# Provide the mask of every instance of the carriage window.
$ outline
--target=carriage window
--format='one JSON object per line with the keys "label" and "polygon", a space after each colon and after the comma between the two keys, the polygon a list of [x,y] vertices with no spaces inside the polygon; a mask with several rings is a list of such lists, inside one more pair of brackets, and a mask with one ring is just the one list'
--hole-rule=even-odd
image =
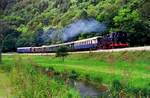
{"label": "carriage window", "polygon": [[85,41],[85,45],[87,45],[87,41]]}
{"label": "carriage window", "polygon": [[98,43],[96,41],[98,40],[94,40],[94,44]]}
{"label": "carriage window", "polygon": [[94,43],[92,44],[95,44],[95,40],[91,41]]}
{"label": "carriage window", "polygon": [[95,40],[95,45],[97,42],[97,40]]}
{"label": "carriage window", "polygon": [[92,44],[94,44],[94,40],[92,40]]}
{"label": "carriage window", "polygon": [[85,41],[84,40],[83,45],[85,45]]}
{"label": "carriage window", "polygon": [[88,44],[90,44],[90,41],[88,41]]}
{"label": "carriage window", "polygon": [[92,43],[95,44],[95,42],[96,41],[92,40]]}

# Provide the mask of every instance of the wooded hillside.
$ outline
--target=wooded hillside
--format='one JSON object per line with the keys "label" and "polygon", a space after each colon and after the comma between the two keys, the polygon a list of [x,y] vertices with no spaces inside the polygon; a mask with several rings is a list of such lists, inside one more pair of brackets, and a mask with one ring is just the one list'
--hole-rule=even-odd
{"label": "wooded hillside", "polygon": [[[94,18],[96,20],[105,24],[107,28],[104,33],[116,31],[123,31],[128,33],[129,37],[129,42],[131,46],[145,45],[149,45],[150,43],[150,0],[0,0],[0,32],[1,34],[5,33],[5,36],[8,35],[4,42],[4,51],[14,51],[16,47],[21,46],[38,46],[46,44],[57,43],[61,42],[59,38],[61,32],[57,31],[76,21],[82,19]],[[88,37],[97,36],[91,32],[91,34],[86,35],[81,32],[76,39],[80,39]],[[48,35],[52,32],[55,32],[55,37],[54,35],[52,40]],[[45,35],[44,37],[43,39],[43,35]]]}

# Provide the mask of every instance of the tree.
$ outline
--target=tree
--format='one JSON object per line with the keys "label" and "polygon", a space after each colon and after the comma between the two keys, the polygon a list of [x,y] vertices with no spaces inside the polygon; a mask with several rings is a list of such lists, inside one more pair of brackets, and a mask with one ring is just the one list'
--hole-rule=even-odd
{"label": "tree", "polygon": [[132,10],[129,8],[122,8],[124,9],[120,9],[118,15],[113,18],[115,25],[117,28],[118,29],[122,31],[130,32],[134,32],[135,31],[134,27],[140,20],[140,16],[138,12],[139,11],[133,10]]}
{"label": "tree", "polygon": [[6,32],[7,37],[5,37],[5,39],[3,44],[4,44],[3,48],[3,52],[12,52],[16,51],[16,43],[18,38],[20,34],[21,33],[17,31],[12,29],[10,29],[6,30],[5,34]]}
{"label": "tree", "polygon": [[1,23],[0,21],[0,63],[2,63],[2,51],[5,39],[6,39],[9,34],[6,34],[6,30],[8,29],[5,29],[9,27],[8,24],[2,21]]}
{"label": "tree", "polygon": [[68,54],[68,48],[64,46],[60,46],[57,50],[56,53],[56,57],[58,57],[62,58],[63,63],[65,59],[65,58]]}
{"label": "tree", "polygon": [[84,10],[86,9],[82,10],[80,14],[80,18],[83,19],[88,17],[88,14],[86,10]]}
{"label": "tree", "polygon": [[146,1],[148,2],[143,2],[145,3],[141,6],[140,11],[140,12],[143,17],[144,18],[149,19],[150,17],[150,10],[149,12],[150,6],[150,2]]}
{"label": "tree", "polygon": [[0,33],[0,64],[2,61],[2,57],[1,53],[2,53],[3,41],[3,35],[4,34]]}
{"label": "tree", "polygon": [[36,32],[34,37],[36,45],[37,46],[42,46],[44,44],[44,40],[47,40],[43,38],[44,32],[45,31],[41,28],[39,28]]}
{"label": "tree", "polygon": [[63,12],[65,12],[69,9],[70,5],[70,0],[56,0],[54,6],[58,8]]}

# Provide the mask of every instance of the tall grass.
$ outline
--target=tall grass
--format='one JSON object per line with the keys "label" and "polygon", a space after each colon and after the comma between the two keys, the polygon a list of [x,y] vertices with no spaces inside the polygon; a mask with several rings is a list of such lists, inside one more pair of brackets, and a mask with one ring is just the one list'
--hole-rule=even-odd
{"label": "tall grass", "polygon": [[[102,82],[108,85],[110,89],[110,94],[113,96],[125,96],[125,98],[130,96],[132,97],[136,97],[134,96],[145,98],[150,96],[150,72],[149,68],[150,62],[150,52],[143,51],[141,52],[127,52],[109,53],[105,53],[75,54],[70,55],[66,58],[65,62],[59,62],[59,59],[52,56],[33,56],[28,58],[32,58],[34,62],[35,62],[41,66],[50,67],[54,67],[55,70],[62,72],[62,73],[66,71],[66,70],[71,72],[73,70],[81,76],[78,77],[82,78],[86,78],[90,80],[91,81],[95,81],[100,83]],[[116,89],[116,86],[113,85],[118,85],[120,89]]]}
{"label": "tall grass", "polygon": [[[141,52],[127,52],[107,53],[100,53],[80,54],[73,54],[68,56],[65,60],[65,62],[60,62],[59,58],[57,58],[53,56],[25,56],[21,59],[26,60],[24,65],[31,65],[29,64],[31,63],[27,64],[28,59],[32,59],[32,60],[36,65],[46,67],[53,67],[55,71],[57,71],[63,73],[67,72],[70,73],[73,71],[78,74],[79,78],[81,79],[85,79],[89,81],[95,82],[100,84],[104,84],[108,86],[109,88],[106,98],[112,98],[107,96],[107,95],[112,96],[115,98],[119,97],[122,98],[134,98],[135,96],[138,98],[149,98],[150,96],[150,67],[149,69],[150,63],[150,52],[143,51]],[[3,59],[9,62],[12,61],[9,59],[14,57],[9,57],[7,56]],[[120,97],[123,96],[125,97]]]}
{"label": "tall grass", "polygon": [[[13,67],[9,68],[8,68],[8,64],[7,66],[3,65],[3,69],[7,69],[9,70],[11,83],[12,87],[12,96],[14,96],[14,98],[80,98],[80,97],[79,93],[72,88],[71,88],[65,84],[62,84],[62,83],[51,78],[43,74],[40,70],[36,69],[36,67],[32,64],[31,60],[24,60],[20,57],[16,59],[15,58]],[[7,68],[4,68],[5,67]]]}

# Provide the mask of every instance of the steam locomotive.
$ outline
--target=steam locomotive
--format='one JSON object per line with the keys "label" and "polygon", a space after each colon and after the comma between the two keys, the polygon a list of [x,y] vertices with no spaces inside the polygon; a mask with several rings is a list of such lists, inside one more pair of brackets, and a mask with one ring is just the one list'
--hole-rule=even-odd
{"label": "steam locomotive", "polygon": [[68,48],[68,51],[80,51],[91,50],[104,49],[108,49],[119,48],[128,47],[127,38],[127,33],[125,32],[116,32],[103,36],[99,36],[91,38],[75,41],[59,44],[43,46],[39,47],[21,47],[17,48],[17,52],[20,53],[47,53],[56,52],[58,48],[64,46]]}

